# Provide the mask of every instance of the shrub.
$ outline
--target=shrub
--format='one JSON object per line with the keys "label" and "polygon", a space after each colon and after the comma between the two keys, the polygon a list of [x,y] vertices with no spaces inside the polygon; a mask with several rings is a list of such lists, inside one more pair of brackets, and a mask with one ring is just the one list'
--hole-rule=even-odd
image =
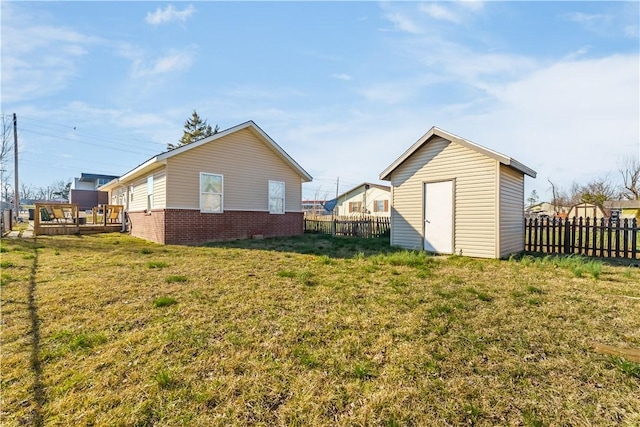
{"label": "shrub", "polygon": [[172,305],[177,304],[177,300],[171,297],[159,297],[154,300],[153,303],[155,307],[163,307]]}
{"label": "shrub", "polygon": [[169,265],[165,262],[159,261],[151,261],[147,263],[147,267],[153,269],[158,269],[167,267]]}
{"label": "shrub", "polygon": [[165,279],[166,283],[176,283],[185,282],[188,280],[186,276],[180,275],[172,275],[170,276],[169,276]]}

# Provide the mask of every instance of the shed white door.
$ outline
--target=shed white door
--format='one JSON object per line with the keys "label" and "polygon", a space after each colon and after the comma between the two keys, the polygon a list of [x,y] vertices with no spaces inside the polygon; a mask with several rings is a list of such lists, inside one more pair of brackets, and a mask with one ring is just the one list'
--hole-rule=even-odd
{"label": "shed white door", "polygon": [[449,254],[453,253],[453,181],[441,181],[443,182],[427,183],[424,184],[424,250],[431,252]]}

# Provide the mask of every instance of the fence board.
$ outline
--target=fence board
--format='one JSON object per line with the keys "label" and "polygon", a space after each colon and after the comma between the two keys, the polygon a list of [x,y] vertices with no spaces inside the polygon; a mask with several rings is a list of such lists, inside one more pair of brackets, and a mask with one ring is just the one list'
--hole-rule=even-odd
{"label": "fence board", "polygon": [[304,231],[307,232],[327,234],[332,234],[344,236],[373,237],[377,237],[387,233],[390,229],[390,218],[382,217],[363,217],[355,219],[341,219],[335,218],[332,220],[323,220],[309,219],[305,218],[304,223]]}
{"label": "fence board", "polygon": [[639,237],[640,231],[637,219],[626,219],[614,220],[602,218],[596,219],[574,217],[570,219],[546,218],[533,218],[525,220],[525,250],[531,252],[565,254],[578,254],[587,256],[600,257],[634,259],[640,259]]}

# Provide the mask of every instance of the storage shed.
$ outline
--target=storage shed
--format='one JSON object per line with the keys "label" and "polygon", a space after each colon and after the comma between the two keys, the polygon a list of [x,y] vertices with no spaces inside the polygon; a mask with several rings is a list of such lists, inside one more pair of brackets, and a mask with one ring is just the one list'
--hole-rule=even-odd
{"label": "storage shed", "polygon": [[412,249],[423,249],[429,252],[487,258],[502,258],[524,251],[524,175],[535,178],[536,172],[518,161],[438,128],[434,126],[380,174],[380,179],[391,182],[391,245]]}

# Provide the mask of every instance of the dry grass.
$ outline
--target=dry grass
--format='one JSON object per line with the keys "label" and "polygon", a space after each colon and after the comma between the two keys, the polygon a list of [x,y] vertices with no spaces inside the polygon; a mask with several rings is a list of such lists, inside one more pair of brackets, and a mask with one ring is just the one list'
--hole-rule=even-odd
{"label": "dry grass", "polygon": [[355,425],[370,426],[481,425],[640,425],[640,364],[593,352],[594,342],[622,348],[640,348],[640,271],[636,268],[555,258],[502,261],[449,257],[430,257],[416,252],[392,251],[384,242],[309,236],[293,239],[236,242],[205,247],[162,246],[115,234],[77,237],[39,237],[36,241],[2,240],[2,422],[6,425],[98,425],[105,426],[190,425]]}

